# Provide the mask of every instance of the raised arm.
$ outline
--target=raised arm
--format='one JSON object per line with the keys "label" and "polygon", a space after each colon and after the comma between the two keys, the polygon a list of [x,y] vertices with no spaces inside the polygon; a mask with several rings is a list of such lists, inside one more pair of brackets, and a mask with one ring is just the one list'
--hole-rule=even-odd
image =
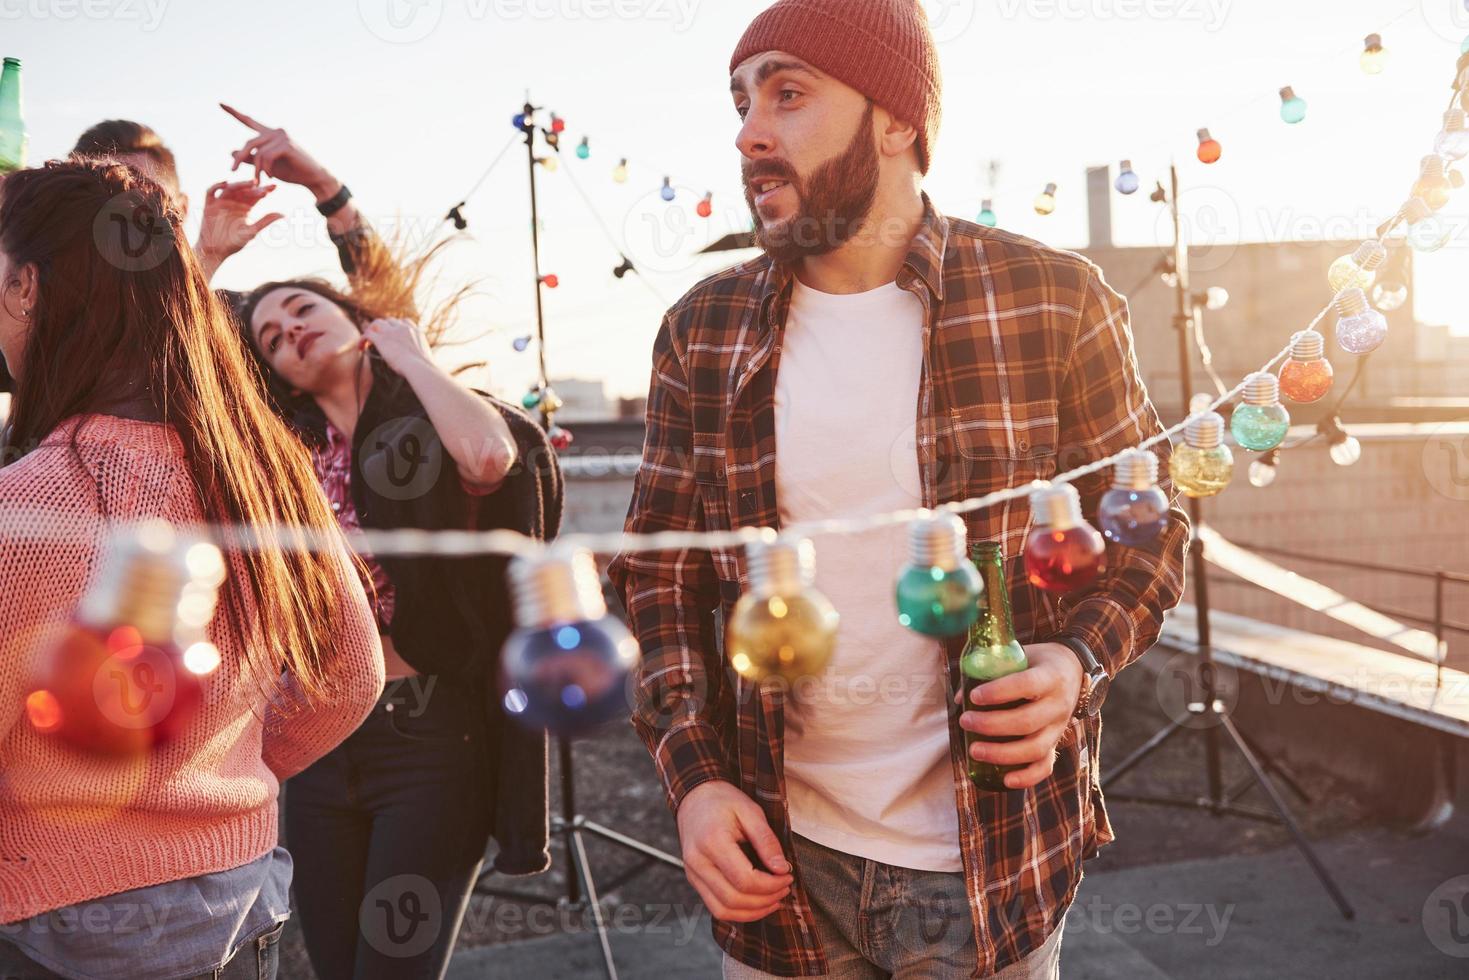
{"label": "raised arm", "polygon": [[[1125,300],[1111,290],[1094,267],[1086,284],[1072,355],[1061,393],[1060,426],[1060,457],[1069,469],[1137,445],[1164,429],[1139,374]],[[1060,634],[1085,641],[1112,676],[1148,650],[1159,637],[1165,612],[1179,602],[1184,589],[1184,559],[1191,531],[1187,515],[1175,505],[1164,533],[1146,546],[1109,545],[1105,572],[1091,587],[1062,598],[1063,626]],[[1098,504],[1109,485],[1110,471],[1104,470],[1076,482],[1086,515],[1094,521]],[[1172,498],[1175,492],[1166,476],[1172,445],[1166,440],[1151,448],[1160,458],[1161,488]]]}

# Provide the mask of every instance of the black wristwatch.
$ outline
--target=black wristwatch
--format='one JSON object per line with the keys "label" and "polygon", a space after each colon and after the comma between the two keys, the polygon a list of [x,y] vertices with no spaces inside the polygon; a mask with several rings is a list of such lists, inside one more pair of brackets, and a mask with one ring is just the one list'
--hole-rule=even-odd
{"label": "black wristwatch", "polygon": [[331,197],[317,204],[316,208],[321,215],[329,218],[341,210],[353,196],[347,185],[342,184],[341,188]]}
{"label": "black wristwatch", "polygon": [[1106,697],[1111,678],[1086,642],[1076,637],[1064,636],[1055,638],[1051,641],[1066,646],[1075,653],[1083,668],[1084,674],[1082,690],[1074,716],[1080,718],[1095,716],[1099,711]]}

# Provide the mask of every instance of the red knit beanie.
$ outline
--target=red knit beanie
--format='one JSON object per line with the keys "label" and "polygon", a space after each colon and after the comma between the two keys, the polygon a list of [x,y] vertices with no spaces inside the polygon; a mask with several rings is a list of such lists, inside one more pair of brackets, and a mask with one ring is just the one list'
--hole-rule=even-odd
{"label": "red knit beanie", "polygon": [[903,122],[917,129],[917,148],[921,169],[926,175],[940,124],[942,83],[936,50],[926,15],[918,0],[780,0],[755,18],[736,48],[729,67],[731,72],[754,55],[776,50],[787,52],[862,93]]}

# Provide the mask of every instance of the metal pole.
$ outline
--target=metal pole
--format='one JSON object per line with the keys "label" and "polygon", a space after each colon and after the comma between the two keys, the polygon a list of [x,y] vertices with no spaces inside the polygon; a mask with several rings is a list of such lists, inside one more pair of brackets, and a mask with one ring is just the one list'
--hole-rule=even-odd
{"label": "metal pole", "polygon": [[[1174,322],[1179,344],[1180,392],[1185,416],[1189,413],[1193,394],[1189,337],[1196,311],[1192,299],[1189,269],[1188,244],[1183,233],[1179,199],[1180,187],[1176,163],[1170,166],[1170,206],[1174,235],[1174,264],[1176,299]],[[1199,498],[1189,497],[1187,506],[1194,531],[1191,547],[1191,568],[1195,597],[1197,641],[1201,658],[1199,672],[1203,688],[1204,712],[1211,713],[1217,699],[1215,669],[1212,653],[1209,597],[1203,543],[1197,534],[1203,523],[1202,503]],[[1210,724],[1204,729],[1210,801],[1218,807],[1224,804],[1217,726]]]}
{"label": "metal pole", "polygon": [[1446,580],[1445,572],[1440,568],[1435,574],[1435,601],[1434,624],[1436,672],[1436,693],[1442,691],[1443,671],[1447,652],[1445,639],[1444,612],[1444,591]]}
{"label": "metal pole", "polygon": [[[539,230],[534,117],[535,109],[527,93],[525,107],[525,138],[528,154],[533,267],[535,279],[537,334],[540,380],[543,386],[548,384],[545,347],[545,336],[543,306],[543,286],[539,255]],[[542,402],[541,413],[544,427],[550,429],[551,417]]]}

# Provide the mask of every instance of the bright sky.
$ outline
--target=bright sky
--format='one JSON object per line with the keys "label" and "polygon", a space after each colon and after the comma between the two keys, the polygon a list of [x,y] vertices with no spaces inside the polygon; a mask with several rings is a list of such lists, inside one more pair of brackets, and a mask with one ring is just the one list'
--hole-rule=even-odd
{"label": "bright sky", "polygon": [[[728,57],[747,22],[767,3],[751,0],[264,0],[0,0],[0,54],[23,58],[32,162],[64,154],[82,129],[104,117],[136,118],[157,128],[177,153],[186,190],[199,200],[208,184],[229,176],[230,154],[248,134],[214,105],[221,100],[288,130],[353,189],[362,208],[381,227],[402,221],[416,242],[443,231],[440,221],[514,135],[510,121],[527,92],[568,120],[561,172],[541,175],[544,267],[562,280],[546,301],[551,374],[603,379],[613,393],[640,394],[646,389],[649,348],[665,304],[729,259],[692,257],[698,247],[749,222],[740,194],[735,115],[728,94]],[[1194,235],[1265,240],[1363,237],[1403,200],[1439,128],[1469,16],[1462,0],[928,0],[946,79],[944,122],[927,188],[945,212],[973,218],[987,192],[988,160],[1002,164],[994,196],[1001,226],[1065,247],[1085,246],[1084,167],[1132,158],[1144,191],[1112,202],[1119,244],[1167,243],[1169,231],[1146,192],[1177,155],[1193,200]],[[534,378],[534,351],[516,355],[510,341],[529,330],[534,317],[525,150],[517,145],[469,201],[470,236],[443,266],[446,281],[482,280],[467,332],[493,331],[488,338],[445,359],[490,361],[490,385],[516,395]],[[335,271],[334,253],[306,192],[282,187],[270,203],[290,216],[222,269],[216,284],[245,288],[268,278]],[[1458,232],[1454,243],[1420,267],[1419,318],[1469,331],[1469,194],[1459,194],[1447,213]],[[1357,65],[1364,34],[1380,30],[1390,54],[1386,72],[1370,78]],[[1279,119],[1279,87],[1290,84],[1310,104],[1306,122],[1290,128]],[[1206,168],[1193,159],[1196,129],[1207,126],[1224,145],[1223,162]],[[617,249],[603,235],[595,211],[646,275],[616,280]],[[1060,185],[1056,214],[1039,218],[1030,203],[1050,180]],[[628,184],[614,184],[611,171],[622,156],[632,160]],[[694,217],[697,200],[714,191],[714,219]],[[658,197],[666,173],[680,193],[671,207]],[[590,161],[571,152],[584,134],[592,137]],[[588,209],[567,172],[591,197]]]}

